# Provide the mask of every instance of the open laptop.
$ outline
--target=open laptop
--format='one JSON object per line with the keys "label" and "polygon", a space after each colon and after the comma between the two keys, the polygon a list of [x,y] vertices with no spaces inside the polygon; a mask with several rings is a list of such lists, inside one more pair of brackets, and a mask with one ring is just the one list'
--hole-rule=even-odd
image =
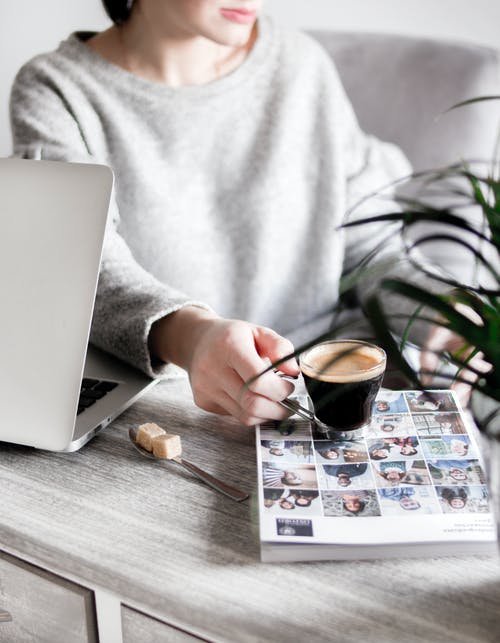
{"label": "open laptop", "polygon": [[91,346],[88,342],[113,179],[111,170],[106,166],[8,158],[0,160],[0,440],[55,451],[73,451],[78,449],[128,407],[156,382],[123,362]]}

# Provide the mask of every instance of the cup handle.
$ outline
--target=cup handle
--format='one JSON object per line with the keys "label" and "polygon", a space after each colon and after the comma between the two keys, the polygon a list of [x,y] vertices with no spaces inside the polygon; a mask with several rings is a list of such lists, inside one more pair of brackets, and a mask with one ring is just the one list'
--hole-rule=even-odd
{"label": "cup handle", "polygon": [[[295,413],[304,419],[312,422],[316,421],[315,415],[308,409],[295,400],[289,398],[285,398],[279,402],[282,406]],[[282,378],[292,382],[292,383],[298,378],[287,375],[280,371],[276,371],[277,375]]]}
{"label": "cup handle", "polygon": [[285,398],[279,402],[282,406],[295,413],[304,419],[313,422],[317,421],[316,420],[315,416],[311,411],[300,404],[295,400],[289,398]]}

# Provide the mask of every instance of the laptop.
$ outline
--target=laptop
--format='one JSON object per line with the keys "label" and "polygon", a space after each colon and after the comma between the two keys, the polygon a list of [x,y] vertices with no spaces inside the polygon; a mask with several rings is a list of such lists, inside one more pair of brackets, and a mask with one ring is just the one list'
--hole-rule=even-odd
{"label": "laptop", "polygon": [[113,178],[111,170],[107,166],[9,158],[0,161],[0,440],[53,451],[76,451],[135,401],[156,382],[123,362],[88,344]]}

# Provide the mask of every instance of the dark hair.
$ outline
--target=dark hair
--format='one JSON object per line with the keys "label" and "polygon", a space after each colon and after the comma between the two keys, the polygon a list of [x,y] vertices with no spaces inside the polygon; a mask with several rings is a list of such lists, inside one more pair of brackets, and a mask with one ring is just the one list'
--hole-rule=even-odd
{"label": "dark hair", "polygon": [[122,24],[127,21],[130,15],[134,1],[135,0],[102,0],[106,12],[113,22],[118,25]]}
{"label": "dark hair", "polygon": [[463,487],[460,487],[458,490],[454,489],[446,488],[442,489],[441,495],[443,499],[450,503],[453,499],[457,498],[461,499],[465,504],[468,498],[467,493]]}

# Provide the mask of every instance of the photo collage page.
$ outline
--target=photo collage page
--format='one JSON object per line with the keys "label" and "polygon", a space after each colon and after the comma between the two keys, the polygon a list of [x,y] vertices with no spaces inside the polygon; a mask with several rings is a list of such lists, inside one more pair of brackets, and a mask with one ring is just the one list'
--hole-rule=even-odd
{"label": "photo collage page", "polygon": [[374,405],[372,421],[361,439],[318,440],[314,438],[309,422],[295,418],[285,425],[266,423],[260,427],[260,450],[263,512],[277,516],[278,523],[288,524],[282,518],[304,519],[315,516],[332,517],[362,517],[454,513],[486,513],[490,511],[484,473],[475,443],[469,436],[452,394],[448,391],[432,391],[432,395],[416,391],[399,392],[382,390]]}

